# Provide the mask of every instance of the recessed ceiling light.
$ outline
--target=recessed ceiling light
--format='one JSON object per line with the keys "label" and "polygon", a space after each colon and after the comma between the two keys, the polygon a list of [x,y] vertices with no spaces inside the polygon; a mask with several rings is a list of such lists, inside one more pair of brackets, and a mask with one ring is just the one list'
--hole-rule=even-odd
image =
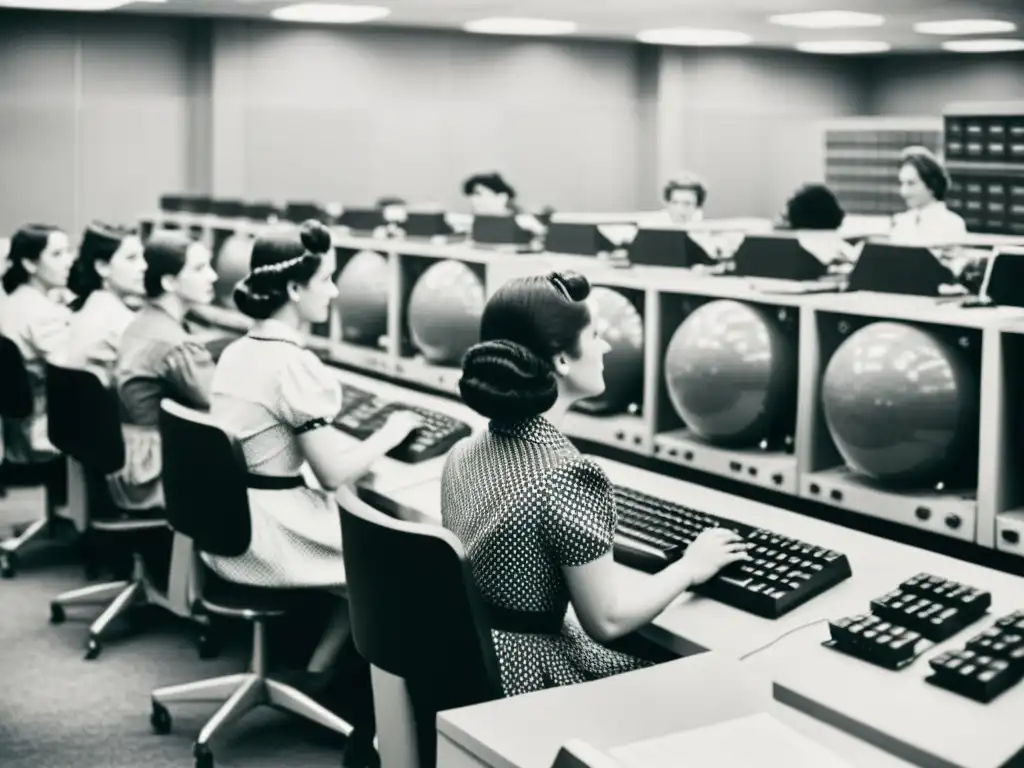
{"label": "recessed ceiling light", "polygon": [[383,7],[364,5],[344,5],[325,3],[300,3],[272,10],[270,16],[276,20],[309,23],[338,24],[354,24],[368,22],[382,19],[390,15],[390,10]]}
{"label": "recessed ceiling light", "polygon": [[574,33],[577,29],[577,23],[569,21],[533,18],[522,18],[503,17],[499,18],[487,18],[470,21],[463,25],[463,29],[468,32],[482,34],[541,36],[546,35],[562,35]]}
{"label": "recessed ceiling light", "polygon": [[837,10],[833,11],[823,11],[774,15],[769,18],[770,23],[782,26],[810,29],[830,29],[875,27],[882,26],[885,22],[885,18],[881,15],[849,11]]}
{"label": "recessed ceiling light", "polygon": [[988,53],[1020,51],[1024,50],[1024,40],[1010,39],[974,39],[968,40],[943,41],[942,48],[948,51],[964,53]]}
{"label": "recessed ceiling light", "polygon": [[915,24],[913,28],[918,34],[952,36],[959,35],[992,34],[1011,32],[1015,31],[1017,27],[1013,22],[989,19],[960,19],[954,20],[923,22]]}
{"label": "recessed ceiling light", "polygon": [[34,10],[59,11],[73,11],[88,12],[113,10],[129,4],[131,0],[0,0],[0,7]]}
{"label": "recessed ceiling light", "polygon": [[887,43],[879,41],[837,40],[830,41],[817,41],[799,42],[795,44],[796,49],[805,53],[822,54],[848,55],[874,53],[881,53],[890,50],[891,46]]}
{"label": "recessed ceiling light", "polygon": [[726,46],[750,44],[753,40],[752,36],[745,33],[730,30],[678,27],[674,28],[656,29],[643,31],[637,34],[637,40],[644,43],[674,46]]}

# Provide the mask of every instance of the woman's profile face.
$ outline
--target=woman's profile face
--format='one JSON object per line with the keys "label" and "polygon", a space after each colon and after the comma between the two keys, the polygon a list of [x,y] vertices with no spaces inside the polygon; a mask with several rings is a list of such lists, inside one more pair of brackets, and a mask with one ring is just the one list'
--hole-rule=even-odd
{"label": "woman's profile face", "polygon": [[594,320],[595,310],[591,307],[591,320],[581,332],[578,344],[578,357],[564,356],[565,364],[560,372],[565,385],[576,398],[584,399],[602,394],[605,390],[604,369],[604,356],[612,349],[601,333],[601,329]]}
{"label": "woman's profile face", "polygon": [[137,236],[125,237],[108,263],[97,262],[95,267],[97,272],[111,291],[122,296],[140,296],[144,294],[144,277],[146,269],[146,263],[143,256],[143,244]]}
{"label": "woman's profile face", "polygon": [[38,260],[34,262],[24,261],[26,270],[48,290],[66,287],[71,267],[74,260],[74,254],[70,248],[70,242],[67,234],[61,231],[54,231],[49,234],[47,244],[41,253]]}
{"label": "woman's profile face", "polygon": [[333,277],[336,267],[336,256],[333,248],[322,256],[320,265],[315,273],[306,285],[296,285],[294,300],[301,316],[304,321],[312,323],[322,323],[327,321],[329,317],[331,304],[338,295],[339,291],[334,282]]}
{"label": "woman's profile face", "polygon": [[934,202],[935,198],[929,187],[924,183],[915,167],[910,163],[904,163],[901,167],[898,175],[900,195],[909,209],[917,209]]}
{"label": "woman's profile face", "polygon": [[189,246],[185,262],[182,269],[174,279],[175,293],[188,304],[203,305],[212,303],[214,296],[214,284],[218,276],[211,265],[211,258],[209,249],[201,243],[195,242]]}
{"label": "woman's profile face", "polygon": [[475,184],[470,196],[470,202],[473,213],[479,215],[502,215],[508,212],[509,199],[507,194],[497,192],[482,184]]}

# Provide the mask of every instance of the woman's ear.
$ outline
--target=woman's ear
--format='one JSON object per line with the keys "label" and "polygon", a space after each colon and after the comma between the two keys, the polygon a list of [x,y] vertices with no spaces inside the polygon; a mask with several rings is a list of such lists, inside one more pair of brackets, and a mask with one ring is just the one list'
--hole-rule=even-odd
{"label": "woman's ear", "polygon": [[289,281],[286,285],[286,291],[288,298],[292,301],[298,301],[299,297],[299,284],[293,281]]}
{"label": "woman's ear", "polygon": [[567,375],[569,371],[569,359],[563,352],[553,357],[553,364],[554,370],[557,376],[563,377]]}

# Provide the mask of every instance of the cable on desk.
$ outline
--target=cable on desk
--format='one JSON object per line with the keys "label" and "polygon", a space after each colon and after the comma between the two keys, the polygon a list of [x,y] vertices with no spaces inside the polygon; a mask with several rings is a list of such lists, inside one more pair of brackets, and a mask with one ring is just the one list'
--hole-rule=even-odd
{"label": "cable on desk", "polygon": [[818,619],[793,628],[780,635],[768,643],[745,654],[739,657],[739,661],[745,660],[751,656],[756,654],[769,648],[788,636],[795,633],[811,627],[829,621],[826,619]]}

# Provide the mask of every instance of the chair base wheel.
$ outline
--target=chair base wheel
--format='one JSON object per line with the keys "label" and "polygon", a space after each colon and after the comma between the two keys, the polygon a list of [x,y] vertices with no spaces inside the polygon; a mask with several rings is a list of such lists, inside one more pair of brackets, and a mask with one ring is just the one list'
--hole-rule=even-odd
{"label": "chair base wheel", "polygon": [[150,722],[154,732],[158,734],[163,735],[170,733],[172,726],[172,720],[169,712],[167,708],[157,702],[153,702]]}
{"label": "chair base wheel", "polygon": [[17,555],[13,552],[0,553],[0,577],[6,579],[10,579],[15,577],[17,570]]}
{"label": "chair base wheel", "polygon": [[100,640],[96,637],[91,637],[87,643],[85,658],[87,660],[94,660],[99,656],[102,650],[102,646]]}
{"label": "chair base wheel", "polygon": [[66,619],[66,614],[63,606],[57,603],[52,603],[51,607],[50,624],[62,624]]}
{"label": "chair base wheel", "polygon": [[207,745],[197,743],[194,748],[195,768],[214,768],[214,757],[211,751]]}

